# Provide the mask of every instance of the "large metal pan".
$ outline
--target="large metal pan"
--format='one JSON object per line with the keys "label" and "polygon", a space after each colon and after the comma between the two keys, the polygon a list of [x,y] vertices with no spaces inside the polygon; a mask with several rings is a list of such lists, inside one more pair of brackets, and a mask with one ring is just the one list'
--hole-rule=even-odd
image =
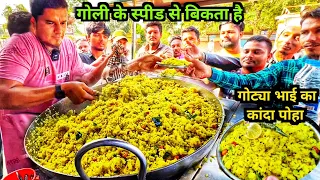
{"label": "large metal pan", "polygon": [[[225,167],[223,162],[222,160],[222,156],[220,150],[220,146],[222,141],[233,131],[236,126],[244,122],[244,120],[242,120],[234,124],[225,130],[218,142],[217,151],[216,151],[218,163],[220,168],[226,175],[232,179],[237,180],[241,180],[231,172]],[[307,118],[307,121],[304,123],[308,126],[315,132],[315,137],[319,142],[320,140],[320,129],[318,125],[313,121],[311,119]],[[320,177],[319,173],[320,171],[320,161],[318,161],[317,166],[316,168],[303,178],[303,179],[308,180],[319,179]]]}
{"label": "large metal pan", "polygon": [[[212,88],[205,85],[199,80],[194,79],[186,77],[174,77],[168,78],[164,77],[160,77],[154,74],[148,76],[151,78],[157,78],[170,79],[180,84],[185,87],[194,87],[198,89],[201,95],[205,97],[210,101],[219,105],[219,110],[221,111],[220,124],[218,128],[215,136],[210,138],[208,142],[195,151],[193,154],[186,156],[175,163],[162,168],[147,172],[147,179],[174,179],[182,175],[185,171],[198,163],[209,153],[217,139],[223,126],[225,116],[223,107],[217,98],[212,92]],[[45,168],[41,165],[35,160],[33,151],[26,146],[26,143],[29,138],[31,133],[36,127],[40,126],[45,119],[45,117],[50,116],[56,113],[62,114],[66,113],[70,110],[74,110],[77,114],[83,109],[91,103],[87,101],[79,105],[74,105],[67,97],[53,105],[37,117],[35,119],[31,124],[28,129],[25,136],[24,143],[25,149],[31,160],[46,174],[50,177],[54,177],[65,180],[69,180],[82,179],[78,176],[74,176],[57,172],[53,170]],[[122,180],[137,179],[137,175],[122,175],[120,176],[90,178],[93,179],[113,179]],[[95,90],[101,90],[104,85],[99,85],[101,86],[94,87]]]}

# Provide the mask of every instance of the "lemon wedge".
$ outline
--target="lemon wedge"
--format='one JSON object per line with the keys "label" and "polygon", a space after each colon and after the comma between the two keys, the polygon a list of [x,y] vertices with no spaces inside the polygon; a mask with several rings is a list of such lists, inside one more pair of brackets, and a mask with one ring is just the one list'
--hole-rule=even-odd
{"label": "lemon wedge", "polygon": [[262,135],[262,130],[261,126],[257,123],[250,123],[247,125],[247,129],[246,134],[245,136],[249,139],[255,139],[259,137],[260,137],[261,133]]}

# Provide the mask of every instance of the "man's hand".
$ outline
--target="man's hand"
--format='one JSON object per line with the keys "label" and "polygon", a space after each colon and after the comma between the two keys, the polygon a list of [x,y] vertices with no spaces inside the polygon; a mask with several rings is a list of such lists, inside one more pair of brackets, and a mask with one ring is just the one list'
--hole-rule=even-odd
{"label": "man's hand", "polygon": [[[31,108],[42,104],[52,100],[55,98],[55,86],[53,85],[48,86],[44,87],[26,87],[20,82],[12,80],[2,79],[0,77],[0,109],[20,109]],[[72,82],[61,83],[61,88],[73,103],[78,104],[83,102],[87,100],[94,100],[95,92],[91,89],[83,82],[72,81]]]}
{"label": "man's hand", "polygon": [[183,51],[184,56],[188,56],[194,59],[204,60],[203,59],[202,53],[196,45],[191,42],[187,40],[185,43],[186,43],[184,48],[182,48],[182,53]]}
{"label": "man's hand", "polygon": [[110,69],[112,69],[108,66],[107,65],[103,71],[101,78],[104,79],[108,78],[110,73]]}
{"label": "man's hand", "polygon": [[207,65],[201,61],[198,60],[193,58],[186,54],[185,59],[188,61],[192,63],[192,64],[188,66],[188,67],[184,73],[192,77],[201,78],[199,79],[210,78],[212,75],[212,71],[211,67]]}
{"label": "man's hand", "polygon": [[169,51],[167,51],[163,53],[158,56],[163,59],[167,59],[173,57],[173,54]]}
{"label": "man's hand", "polygon": [[168,56],[165,54],[160,54],[160,58],[162,59],[166,59],[171,57],[173,56]]}
{"label": "man's hand", "polygon": [[[110,55],[108,56],[104,54],[103,53],[100,57],[90,64],[91,65],[95,67],[99,66],[101,64],[106,61],[107,61],[107,59],[111,57]],[[113,51],[112,54],[114,53]]]}
{"label": "man's hand", "polygon": [[85,83],[81,82],[66,82],[61,85],[61,89],[65,92],[66,96],[75,104],[79,104],[87,100],[93,100],[96,98],[94,97],[95,93],[94,90],[88,87]]}
{"label": "man's hand", "polygon": [[[97,83],[101,78],[103,71],[105,68],[109,60],[112,56],[114,53],[114,51],[112,51],[112,53],[108,55],[102,55],[97,59],[100,59],[95,61],[90,65],[97,67],[92,71],[87,73],[80,77],[75,77],[74,80],[84,82],[88,85],[91,86]],[[94,65],[92,64],[97,63]]]}
{"label": "man's hand", "polygon": [[162,58],[159,57],[154,55],[146,55],[144,56],[138,58],[138,59],[131,61],[128,65],[128,70],[131,71],[154,71],[162,68],[158,67],[156,63],[162,61]]}

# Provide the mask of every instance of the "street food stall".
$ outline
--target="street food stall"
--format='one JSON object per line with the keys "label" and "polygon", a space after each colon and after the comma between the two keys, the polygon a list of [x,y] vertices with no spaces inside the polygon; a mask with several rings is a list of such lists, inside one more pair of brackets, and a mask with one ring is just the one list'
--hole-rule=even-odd
{"label": "street food stall", "polygon": [[[294,127],[287,123],[270,126],[251,125],[243,121],[245,108],[255,108],[255,104],[244,104],[233,100],[219,99],[212,93],[214,87],[203,83],[201,80],[182,76],[165,77],[158,74],[148,74],[127,77],[119,81],[95,87],[99,96],[97,100],[76,105],[72,104],[70,100],[64,99],[55,104],[37,117],[29,127],[25,137],[25,148],[30,158],[36,165],[36,171],[41,180],[70,179],[88,179],[88,175],[96,179],[160,179],[200,180],[207,179],[262,179],[264,174],[281,174],[281,178],[295,179],[299,177],[307,180],[320,179],[319,147],[320,135],[319,127],[311,120]],[[230,1],[200,1],[195,1],[201,6]],[[140,6],[142,1],[129,2],[119,0],[126,6]],[[151,1],[157,6],[167,6],[171,1]],[[265,152],[269,152],[273,155],[268,159],[260,159]],[[187,1],[173,1],[182,3]],[[116,146],[123,149],[108,146]]]}

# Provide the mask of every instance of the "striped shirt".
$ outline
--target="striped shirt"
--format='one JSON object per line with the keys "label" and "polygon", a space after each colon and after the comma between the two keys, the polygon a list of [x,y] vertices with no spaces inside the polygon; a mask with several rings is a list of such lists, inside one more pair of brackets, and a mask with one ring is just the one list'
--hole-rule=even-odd
{"label": "striped shirt", "polygon": [[109,75],[106,80],[108,82],[112,82],[118,79],[120,79],[124,77],[129,73],[126,69],[125,67],[127,62],[128,62],[128,59],[124,56],[123,55],[119,56],[113,55],[109,60],[107,66],[111,67],[110,68],[110,72]]}
{"label": "striped shirt", "polygon": [[109,75],[105,80],[108,82],[112,82],[125,77],[127,75],[134,75],[138,74],[135,72],[131,72],[126,69],[126,67],[128,60],[126,56],[120,53],[120,52],[124,52],[125,48],[125,47],[120,44],[114,44],[111,49],[116,48],[114,55],[108,60],[107,66],[110,67]]}
{"label": "striped shirt", "polygon": [[[94,70],[94,67],[83,63],[80,58],[77,52],[74,44],[71,40],[64,38],[59,48],[60,49],[59,60],[55,61],[52,61],[49,53],[32,33],[28,32],[23,34],[14,34],[0,51],[0,78],[19,82],[24,85],[22,86],[29,87],[39,88],[71,81],[73,81],[81,77],[86,73]],[[28,127],[33,120],[34,117],[42,112],[57,101],[57,99],[53,99],[33,107],[16,110],[4,109],[6,110],[0,110],[0,124],[7,171],[10,172],[21,168],[32,167],[30,161],[27,157],[23,144],[24,136]],[[28,98],[28,94],[25,94],[26,98]]]}

